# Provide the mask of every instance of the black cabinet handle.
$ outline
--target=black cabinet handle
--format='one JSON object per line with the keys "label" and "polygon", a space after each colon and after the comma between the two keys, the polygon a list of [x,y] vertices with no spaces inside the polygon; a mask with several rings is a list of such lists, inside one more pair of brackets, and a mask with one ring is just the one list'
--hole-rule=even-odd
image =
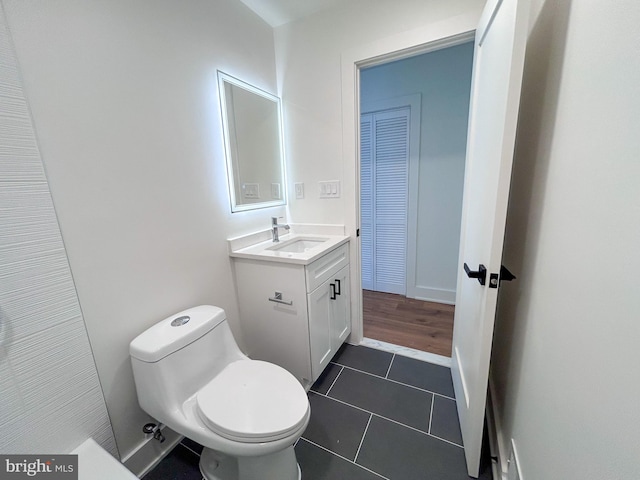
{"label": "black cabinet handle", "polygon": [[336,284],[335,293],[337,295],[341,295],[341,282],[339,279],[335,279]]}
{"label": "black cabinet handle", "polygon": [[479,264],[478,271],[472,271],[466,263],[464,263],[464,269],[468,277],[478,279],[479,283],[484,286],[486,282],[487,269],[483,264]]}
{"label": "black cabinet handle", "polygon": [[329,284],[330,288],[330,299],[332,300],[336,300],[336,288],[335,284],[331,283]]}

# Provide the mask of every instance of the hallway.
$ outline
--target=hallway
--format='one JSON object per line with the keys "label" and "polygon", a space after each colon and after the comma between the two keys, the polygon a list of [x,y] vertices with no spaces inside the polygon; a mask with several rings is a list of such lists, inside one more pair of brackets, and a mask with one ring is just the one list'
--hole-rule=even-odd
{"label": "hallway", "polygon": [[451,356],[454,313],[455,306],[412,299],[399,295],[367,290],[363,290],[363,311],[364,337],[449,357]]}

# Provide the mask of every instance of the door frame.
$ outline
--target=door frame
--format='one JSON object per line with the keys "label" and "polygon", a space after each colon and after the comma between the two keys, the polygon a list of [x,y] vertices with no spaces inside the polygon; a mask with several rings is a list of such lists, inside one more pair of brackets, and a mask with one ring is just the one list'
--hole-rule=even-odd
{"label": "door frame", "polygon": [[360,221],[360,78],[360,69],[427,53],[462,44],[474,40],[478,19],[478,15],[468,14],[462,18],[458,17],[453,21],[439,22],[427,28],[416,29],[343,52],[341,59],[342,83],[342,116],[344,175],[344,192],[347,208],[345,219],[345,231],[351,238],[351,263],[350,261],[352,329],[348,342],[357,345],[363,341],[363,320],[360,243],[357,237]]}
{"label": "door frame", "polygon": [[[422,109],[420,92],[415,94],[372,100],[363,104],[359,115],[405,108],[409,108],[409,155],[407,169],[408,178],[407,187],[407,223],[406,238],[405,279],[405,296],[416,299],[416,275],[417,241],[419,171],[420,151],[421,113]],[[360,188],[357,192],[359,205],[360,205]],[[360,172],[358,172],[358,185],[360,185]],[[358,168],[360,168],[360,160],[358,156]],[[361,134],[358,130],[358,140]]]}

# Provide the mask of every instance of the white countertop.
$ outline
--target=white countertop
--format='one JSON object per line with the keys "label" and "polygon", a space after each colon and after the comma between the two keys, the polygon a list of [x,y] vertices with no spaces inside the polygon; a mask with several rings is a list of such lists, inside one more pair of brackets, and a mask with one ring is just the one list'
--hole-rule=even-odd
{"label": "white countertop", "polygon": [[[337,247],[348,242],[350,237],[345,235],[328,235],[302,234],[290,233],[292,234],[280,235],[280,242],[274,242],[270,239],[259,243],[241,248],[235,248],[231,247],[229,253],[231,257],[294,264],[307,265]],[[279,247],[286,247],[300,240],[322,241],[317,245],[307,249],[303,252],[289,252],[276,250]]]}

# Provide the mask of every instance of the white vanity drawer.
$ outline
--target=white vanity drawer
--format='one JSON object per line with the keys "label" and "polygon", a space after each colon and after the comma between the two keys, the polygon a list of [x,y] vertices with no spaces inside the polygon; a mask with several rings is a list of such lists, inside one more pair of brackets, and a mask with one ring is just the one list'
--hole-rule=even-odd
{"label": "white vanity drawer", "polygon": [[305,267],[307,292],[311,293],[319,286],[338,272],[342,268],[349,263],[349,244],[347,243],[333,250]]}

